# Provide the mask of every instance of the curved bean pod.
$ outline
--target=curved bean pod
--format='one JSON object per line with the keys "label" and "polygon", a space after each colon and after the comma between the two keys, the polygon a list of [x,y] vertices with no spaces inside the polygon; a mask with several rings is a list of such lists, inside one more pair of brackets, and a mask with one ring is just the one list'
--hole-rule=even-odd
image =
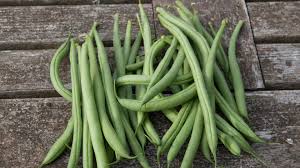
{"label": "curved bean pod", "polygon": [[64,87],[64,85],[59,77],[59,66],[64,57],[68,55],[69,50],[70,46],[70,36],[69,36],[66,42],[65,42],[58,48],[53,57],[50,64],[50,78],[53,86],[58,93],[67,100],[70,101],[72,101],[72,94],[69,90]]}

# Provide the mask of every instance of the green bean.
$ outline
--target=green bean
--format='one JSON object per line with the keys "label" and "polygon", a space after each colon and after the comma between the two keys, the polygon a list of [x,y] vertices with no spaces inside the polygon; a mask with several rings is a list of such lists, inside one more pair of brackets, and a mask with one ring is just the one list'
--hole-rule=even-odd
{"label": "green bean", "polygon": [[213,111],[215,111],[215,105],[214,86],[213,73],[215,62],[216,52],[222,36],[224,32],[225,28],[227,24],[227,20],[223,20],[215,38],[212,43],[211,48],[209,52],[209,55],[204,68],[205,69],[205,73],[204,73],[207,84],[206,87],[207,87],[207,91],[210,96],[210,100]]}
{"label": "green bean", "polygon": [[93,168],[94,162],[94,154],[91,139],[89,130],[88,125],[88,123],[86,117],[86,113],[85,109],[86,109],[84,102],[83,104],[83,140],[82,144],[83,148],[82,156],[83,168]]}
{"label": "green bean", "polygon": [[72,94],[69,90],[65,88],[60,78],[59,77],[59,66],[64,57],[68,55],[69,50],[70,46],[70,35],[67,40],[58,48],[53,57],[50,64],[50,78],[53,86],[58,93],[67,100],[70,101],[72,101]]}
{"label": "green bean", "polygon": [[240,133],[228,123],[220,116],[217,114],[215,115],[216,119],[216,123],[218,128],[225,133],[232,137],[238,144],[242,150],[254,156],[257,156],[254,150],[253,149]]}
{"label": "green bean", "polygon": [[[163,58],[160,62],[153,74],[151,75],[151,79],[148,85],[147,90],[147,91],[161,79],[164,75],[167,70],[168,66],[170,63],[174,54],[175,54],[178,41],[174,38],[170,46],[166,52]],[[145,96],[144,99],[145,101]]]}
{"label": "green bean", "polygon": [[40,166],[41,167],[42,167],[54,161],[55,160],[63,153],[67,146],[67,144],[69,144],[72,138],[72,135],[73,131],[74,123],[73,117],[71,117],[68,122],[67,126],[62,135],[60,135],[60,136],[51,147],[48,152]]}
{"label": "green bean", "polygon": [[[144,149],[146,142],[146,137],[144,133],[144,131],[141,127],[141,129],[137,129],[137,136],[143,149]],[[143,97],[142,96],[140,91],[140,87],[138,86],[136,86],[136,99],[139,100]],[[136,71],[136,74],[142,74],[142,70],[140,69]],[[136,119],[136,123],[134,125],[135,130],[138,126],[138,123]],[[140,59],[142,58],[138,57],[136,59],[137,62],[141,60]],[[136,115],[136,113],[132,113],[135,115]]]}
{"label": "green bean", "polygon": [[99,117],[97,112],[94,94],[93,88],[91,87],[92,85],[91,79],[89,71],[89,67],[87,53],[87,48],[86,43],[84,43],[81,52],[79,62],[80,68],[81,81],[82,91],[84,101],[86,109],[86,115],[90,132],[91,139],[94,151],[97,164],[97,167],[109,167],[108,164],[108,160],[104,144],[104,140],[102,135],[101,126],[99,121]]}
{"label": "green bean", "polygon": [[218,89],[226,101],[234,111],[238,114],[239,114],[238,112],[236,103],[231,91],[230,90],[226,80],[220,69],[216,66],[215,65],[214,72],[214,78],[215,84]]}
{"label": "green bean", "polygon": [[[212,109],[210,105],[211,105],[208,95],[206,91],[206,88],[202,74],[199,63],[187,38],[182,32],[181,30],[161,16],[161,13],[164,13],[162,8],[157,8],[157,11],[160,13],[158,17],[159,17],[160,21],[163,25],[166,28],[175,36],[180,43],[184,51],[187,58],[193,75],[197,90],[198,96],[204,116],[205,126],[205,131],[207,135],[209,146],[214,156],[215,159],[216,157],[216,148],[217,144],[216,127]],[[167,18],[169,18],[168,15]]]}
{"label": "green bean", "polygon": [[105,95],[103,86],[103,82],[98,68],[96,55],[94,46],[91,38],[89,36],[86,40],[88,49],[88,53],[90,65],[90,70],[93,87],[95,93],[95,97],[97,110],[99,114],[99,118],[103,133],[103,134],[109,145],[109,146],[113,148],[116,153],[122,157],[127,158],[133,158],[129,156],[129,151],[127,147],[126,144],[122,144],[122,142],[118,136],[111,123],[107,114],[105,106]]}
{"label": "green bean", "polygon": [[[123,53],[121,45],[121,41],[119,35],[119,16],[120,15],[116,14],[114,16],[114,23],[113,38],[113,42],[114,50],[115,54],[116,66],[117,77],[124,76],[125,74],[125,63],[126,59]],[[120,96],[125,98],[126,92],[125,88],[120,88],[119,92],[118,90]]]}
{"label": "green bean", "polygon": [[[171,126],[164,135],[161,141],[161,146],[158,147],[157,152],[157,159],[159,162],[160,155],[165,152],[164,151],[168,149],[173,141],[180,130],[185,121],[188,116],[189,113],[193,106],[193,101],[191,101],[182,106],[181,110],[180,110],[176,119]],[[173,136],[174,135],[176,136]]]}
{"label": "green bean", "polygon": [[124,58],[125,56],[124,60],[125,66],[127,63],[130,55],[131,45],[131,40],[132,24],[130,20],[127,23],[125,38],[124,45],[123,50],[124,48]]}
{"label": "green bean", "polygon": [[147,102],[157,95],[157,94],[161,92],[171,84],[175,79],[177,75],[179,70],[183,63],[185,58],[184,52],[181,48],[181,50],[179,50],[178,55],[174,63],[170,69],[165,75],[163,78],[147,91],[143,98],[142,103],[143,104]]}
{"label": "green bean", "polygon": [[127,64],[129,65],[134,63],[136,59],[136,57],[138,53],[141,43],[142,39],[142,34],[139,30],[137,37],[134,42],[130,51],[130,53]]}
{"label": "green bean", "polygon": [[200,145],[202,146],[200,148],[202,153],[205,158],[206,159],[210,162],[213,163],[212,158],[211,160],[211,155],[208,144],[206,135],[204,131],[203,131]]}
{"label": "green bean", "polygon": [[[199,19],[197,14],[195,13],[192,18],[194,25],[196,29],[199,33],[203,34],[203,35],[209,44],[212,45],[213,41],[213,38],[207,31],[201,23]],[[225,55],[221,54],[220,49],[218,49],[217,52],[216,58],[218,63],[222,68],[225,71],[226,75],[229,71],[228,60],[226,56],[226,53]]]}
{"label": "green bean", "polygon": [[82,142],[82,120],[81,115],[82,117],[81,110],[81,92],[79,75],[79,71],[78,64],[77,62],[79,53],[76,52],[76,48],[75,43],[73,39],[71,39],[70,56],[71,71],[72,91],[72,114],[74,122],[74,128],[73,135],[72,148],[69,161],[68,162],[68,168],[78,167],[77,166],[80,155],[81,148]]}
{"label": "green bean", "polygon": [[122,142],[122,144],[126,144],[126,140],[125,131],[122,125],[120,124],[122,120],[121,119],[120,112],[121,114],[119,103],[118,103],[116,98],[114,95],[113,79],[112,78],[107,56],[103,43],[97,31],[96,30],[96,23],[95,23],[92,29],[92,30],[96,44],[98,53],[98,60],[100,67],[100,72],[103,79],[103,83],[105,94],[107,104],[112,122],[115,129]]}
{"label": "green bean", "polygon": [[[175,121],[177,117],[177,113],[179,113],[174,109],[165,109],[163,112],[166,117],[172,122],[174,122]],[[175,111],[177,112],[174,112]]]}
{"label": "green bean", "polygon": [[[166,44],[163,39],[165,37],[162,37],[154,43],[151,47],[150,53],[149,56],[146,57],[146,53],[145,56],[145,60],[143,68],[143,74],[146,75],[150,75],[150,69],[149,65],[151,62],[151,58],[153,58],[164,48]],[[144,114],[138,110],[137,111],[138,125],[142,124],[141,123],[144,119]],[[145,91],[146,93],[146,88],[144,87],[140,87],[140,91],[141,95],[144,95]],[[150,56],[153,55],[155,56]]]}
{"label": "green bean", "polygon": [[201,141],[201,137],[203,130],[203,116],[200,105],[198,102],[198,106],[197,108],[195,121],[193,127],[193,129],[189,143],[185,153],[184,157],[182,161],[181,167],[183,168],[187,167],[191,167],[192,165],[193,160],[195,157]]}
{"label": "green bean", "polygon": [[168,153],[167,158],[168,166],[173,161],[179,152],[179,151],[185,142],[186,140],[190,135],[192,131],[194,122],[195,122],[195,116],[196,116],[198,101],[192,108],[190,113],[188,117],[184,123],[184,124],[180,130],[179,132],[174,139],[174,140],[170,148]]}
{"label": "green bean", "polygon": [[144,64],[144,61],[141,61],[139,62],[127,65],[126,66],[126,70],[129,71],[136,71],[138,69],[142,69]]}
{"label": "green bean", "polygon": [[259,143],[263,143],[264,141],[259,138],[251,129],[239,115],[235,113],[224,99],[219,92],[215,89],[216,101],[223,113],[226,117],[231,123],[234,127],[242,133],[248,138],[252,141],[255,142]]}
{"label": "green bean", "polygon": [[[145,85],[149,84],[150,80],[151,80],[149,76],[143,75],[127,75],[120,77],[116,79],[116,84],[117,86],[130,85]],[[193,79],[192,73],[188,73],[180,76],[177,76],[175,80],[172,83],[172,85],[176,85],[185,84],[190,82],[194,80]]]}
{"label": "green bean", "polygon": [[173,85],[169,86],[173,94],[175,94],[181,91],[182,90],[180,86],[178,85]]}
{"label": "green bean", "polygon": [[195,84],[191,85],[185,89],[175,94],[166,97],[162,97],[152,100],[147,103],[143,105],[142,105],[141,101],[137,100],[129,99],[122,99],[118,97],[117,98],[120,104],[124,107],[128,109],[133,111],[137,111],[139,110],[142,112],[155,112],[176,107],[185,103],[192,99],[196,95],[197,95]]}
{"label": "green bean", "polygon": [[[218,52],[220,52],[220,54],[221,54],[223,58],[227,58],[227,56],[221,43],[218,47]],[[208,24],[212,33],[214,37],[216,36],[216,32],[211,22],[208,23]],[[228,69],[225,69],[226,73],[230,73],[227,71],[229,71],[229,67],[228,65]]]}
{"label": "green bean", "polygon": [[241,153],[239,145],[237,144],[235,140],[226,134],[219,130],[217,130],[218,137],[220,140],[224,145],[233,155],[240,156],[240,151]]}
{"label": "green bean", "polygon": [[183,11],[180,9],[182,8],[176,7],[177,11],[178,15],[179,13],[180,18],[181,18],[187,23],[191,26],[193,26],[193,24],[191,20],[187,14]]}
{"label": "green bean", "polygon": [[238,36],[239,33],[244,22],[243,21],[239,21],[239,22],[234,30],[230,40],[228,52],[229,60],[229,65],[232,78],[232,83],[233,85],[235,98],[239,114],[243,117],[246,118],[248,118],[248,114],[246,105],[245,96],[244,85],[242,79],[242,77],[239,66],[237,62],[236,53],[236,43]]}

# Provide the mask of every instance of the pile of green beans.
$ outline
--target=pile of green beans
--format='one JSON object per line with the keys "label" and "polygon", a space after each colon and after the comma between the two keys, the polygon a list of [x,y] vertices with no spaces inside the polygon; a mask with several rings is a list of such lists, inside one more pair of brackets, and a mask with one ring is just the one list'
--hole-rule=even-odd
{"label": "pile of green beans", "polygon": [[[70,36],[58,49],[54,55],[50,65],[50,73],[51,81],[56,91],[68,101],[72,102],[72,115],[65,130],[49,150],[40,167],[49,164],[61,156],[68,147],[71,151],[67,167],[72,168],[78,167],[79,159],[82,154],[82,163],[84,168],[102,167],[109,167],[121,160],[128,159],[137,159],[141,166],[146,168],[151,167],[145,155],[145,149],[147,140],[157,148],[156,158],[159,165],[162,154],[167,154],[167,167],[172,166],[172,162],[186,143],[187,145],[180,168],[191,168],[198,149],[202,152],[205,159],[217,166],[217,145],[222,144],[232,154],[238,157],[243,151],[263,162],[255,152],[249,143],[264,143],[247,124],[248,118],[243,81],[237,59],[236,52],[236,44],[244,21],[239,21],[232,34],[228,47],[228,55],[221,41],[224,33],[229,23],[227,19],[222,20],[217,31],[210,21],[208,30],[199,19],[198,12],[190,11],[181,1],[177,0],[175,4],[178,16],[160,7],[156,8],[158,18],[161,24],[169,33],[157,39],[153,38],[148,17],[141,3],[137,17],[139,31],[134,41],[132,41],[133,24],[129,19],[122,44],[119,23],[119,14],[114,14],[113,37],[113,47],[116,66],[113,74],[110,67],[106,50],[99,34],[96,29],[98,25],[94,23],[90,31],[86,36],[84,42],[80,43]],[[153,113],[163,113],[172,123],[168,130],[160,137],[149,116]],[[71,91],[65,87],[59,75],[59,67],[63,59],[69,55],[71,67],[71,79],[72,87]]]}

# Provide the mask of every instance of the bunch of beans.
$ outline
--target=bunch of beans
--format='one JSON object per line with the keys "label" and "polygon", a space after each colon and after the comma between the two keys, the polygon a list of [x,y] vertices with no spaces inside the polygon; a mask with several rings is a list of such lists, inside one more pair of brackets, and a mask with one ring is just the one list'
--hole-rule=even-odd
{"label": "bunch of beans", "polygon": [[[244,21],[238,22],[232,34],[229,44],[228,53],[226,53],[220,41],[228,21],[224,19],[217,31],[209,22],[209,30],[206,29],[200,21],[196,12],[192,12],[178,0],[175,4],[179,17],[160,7],[156,8],[160,24],[170,33],[156,40],[153,39],[148,18],[141,4],[137,16],[140,30],[135,40],[131,44],[132,24],[128,21],[126,29],[125,39],[123,45],[120,39],[118,14],[114,14],[113,41],[114,55],[116,64],[114,73],[112,73],[104,45],[96,29],[96,22],[81,45],[70,37],[59,47],[52,60],[50,67],[51,80],[54,87],[61,96],[72,103],[72,115],[64,132],[51,147],[41,166],[47,165],[59,157],[68,148],[72,149],[68,163],[69,168],[77,167],[79,159],[82,154],[83,168],[101,167],[109,167],[122,159],[137,159],[142,167],[151,167],[144,152],[147,140],[157,147],[157,158],[158,164],[163,154],[167,154],[167,166],[169,167],[183,146],[187,145],[181,165],[182,168],[192,167],[193,160],[198,150],[202,151],[204,158],[216,166],[217,162],[216,152],[218,143],[223,144],[234,156],[239,156],[242,150],[261,161],[248,142],[264,143],[247,124],[248,116],[245,100],[245,95],[243,82],[236,57],[236,42]],[[161,138],[156,131],[148,115],[153,112],[161,112],[173,123]],[[65,87],[59,76],[59,66],[65,56],[69,56],[71,67],[72,92]],[[67,146],[71,143],[71,147]]]}

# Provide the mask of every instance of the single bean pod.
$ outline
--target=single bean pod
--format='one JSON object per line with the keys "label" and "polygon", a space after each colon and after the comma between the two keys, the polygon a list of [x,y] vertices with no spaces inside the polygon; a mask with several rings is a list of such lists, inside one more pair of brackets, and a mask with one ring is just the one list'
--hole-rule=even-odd
{"label": "single bean pod", "polygon": [[[149,76],[145,75],[127,75],[120,77],[116,79],[116,85],[117,87],[127,85],[145,85],[149,84],[150,80],[151,80]],[[176,79],[173,81],[171,85],[177,85],[186,84],[194,80],[193,79],[192,73],[188,73],[180,76],[177,75]]]}
{"label": "single bean pod", "polygon": [[207,140],[207,138],[205,133],[204,130],[202,136],[201,141],[201,145],[200,143],[201,147],[200,148],[202,153],[206,160],[207,160],[212,163],[214,163],[212,159],[211,160],[211,155]]}
{"label": "single bean pod", "polygon": [[139,62],[127,65],[126,65],[125,69],[126,67],[126,71],[135,71],[139,69],[142,69],[144,64],[144,61],[141,61]]}
{"label": "single bean pod", "polygon": [[58,48],[53,57],[50,64],[50,78],[53,86],[58,93],[67,100],[70,101],[72,101],[72,94],[69,90],[64,87],[64,85],[59,77],[59,66],[65,56],[67,56],[70,48],[70,35],[67,40]]}
{"label": "single bean pod", "polygon": [[124,54],[124,61],[125,65],[127,64],[130,54],[131,50],[130,52],[131,48],[131,41],[132,25],[131,20],[128,20],[126,30],[124,45],[123,47],[124,51],[123,50]]}
{"label": "single bean pod", "polygon": [[74,127],[73,136],[72,147],[69,161],[68,162],[68,168],[78,167],[77,166],[81,151],[83,131],[82,116],[81,105],[81,93],[80,80],[79,73],[78,60],[78,56],[79,54],[77,53],[75,43],[73,39],[71,39],[70,57],[71,71],[72,91],[72,114],[74,121]]}
{"label": "single bean pod", "polygon": [[94,153],[92,144],[89,130],[88,125],[88,123],[86,117],[86,113],[85,108],[86,110],[84,103],[83,104],[83,132],[82,149],[82,162],[83,168],[93,168],[94,166]]}
{"label": "single bean pod", "polygon": [[226,134],[219,130],[217,130],[218,137],[220,140],[224,145],[232,154],[236,156],[240,156],[240,153],[241,151],[239,146],[234,139]]}
{"label": "single bean pod", "polygon": [[45,165],[49,164],[55,160],[64,152],[67,147],[67,146],[70,142],[72,138],[72,136],[74,125],[74,121],[72,117],[71,117],[68,122],[67,126],[63,133],[55,142],[51,147],[48,152],[40,166],[41,167],[45,166]]}
{"label": "single bean pod", "polygon": [[239,33],[244,22],[243,21],[239,21],[239,22],[234,30],[230,40],[228,52],[229,59],[229,63],[232,80],[232,82],[234,90],[235,98],[238,110],[241,116],[247,119],[248,118],[248,114],[246,104],[245,95],[244,86],[241,73],[240,70],[237,60],[236,55],[236,44],[238,36]]}

